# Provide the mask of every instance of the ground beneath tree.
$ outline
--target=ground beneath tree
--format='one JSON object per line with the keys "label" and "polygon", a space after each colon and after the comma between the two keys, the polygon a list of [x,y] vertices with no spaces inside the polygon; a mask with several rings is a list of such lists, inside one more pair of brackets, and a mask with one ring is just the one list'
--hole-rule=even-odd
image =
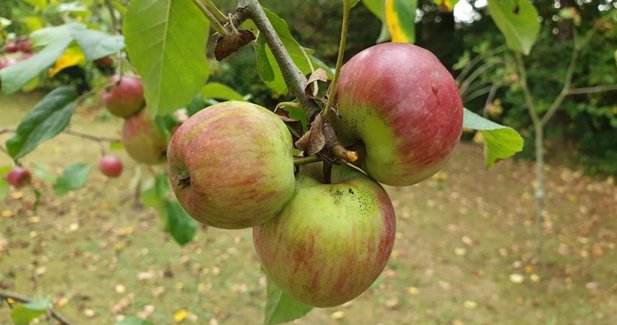
{"label": "ground beneath tree", "polygon": [[[544,244],[542,268],[536,253],[538,231],[534,224],[533,169],[528,162],[502,161],[490,170],[484,169],[481,145],[462,144],[445,170],[422,184],[405,188],[388,188],[397,213],[397,231],[395,247],[387,268],[372,287],[357,299],[340,307],[314,310],[296,324],[617,324],[617,191],[612,179],[590,179],[580,171],[557,166],[547,166],[548,214],[543,228]],[[150,209],[136,208],[132,186],[137,172],[145,179],[151,178],[151,169],[136,166],[122,151],[114,151],[125,163],[125,173],[118,179],[107,179],[95,169],[101,150],[97,143],[62,134],[22,160],[25,165],[39,173],[35,186],[43,192],[38,212],[33,213],[34,194],[30,190],[12,191],[0,203],[0,288],[34,297],[52,296],[56,309],[78,324],[112,324],[124,314],[149,318],[156,325],[174,323],[174,317],[186,316],[185,324],[256,324],[262,321],[266,282],[253,249],[250,230],[199,229],[195,241],[181,248],[163,230],[157,213]],[[89,163],[93,169],[87,187],[58,197],[40,175],[58,175],[66,165],[77,162]],[[118,136],[122,122],[98,110],[81,108],[71,124],[72,129],[105,136]],[[0,97],[0,127],[14,126],[34,102],[33,96]],[[10,311],[5,304],[0,304],[0,324],[10,324]],[[0,166],[10,165],[11,161],[0,154]]]}

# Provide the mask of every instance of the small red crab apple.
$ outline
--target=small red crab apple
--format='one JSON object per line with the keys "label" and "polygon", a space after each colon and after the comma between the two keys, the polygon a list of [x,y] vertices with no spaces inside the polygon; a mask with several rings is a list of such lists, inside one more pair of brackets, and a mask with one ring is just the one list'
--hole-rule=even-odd
{"label": "small red crab apple", "polygon": [[365,153],[361,155],[360,165],[373,179],[385,184],[397,186],[411,185],[426,179],[441,169],[449,159],[454,149],[459,142],[462,129],[463,113],[462,101],[456,83],[449,72],[431,52],[418,46],[404,43],[383,43],[363,50],[348,61],[342,68],[335,96],[338,114],[332,113],[331,118],[343,146],[363,145]]}
{"label": "small red crab apple", "polygon": [[30,172],[26,169],[20,166],[16,166],[7,174],[5,178],[6,178],[7,182],[17,189],[25,186],[30,184],[31,180],[31,176]]}
{"label": "small red crab apple", "polygon": [[114,156],[110,155],[106,155],[100,159],[98,167],[101,172],[105,175],[109,177],[119,177],[123,170],[123,165],[120,159]]}
{"label": "small red crab apple", "polygon": [[101,95],[102,101],[109,112],[118,117],[127,118],[136,114],[144,108],[145,104],[142,82],[138,77],[129,75],[114,75],[109,80],[109,88],[104,91]]}

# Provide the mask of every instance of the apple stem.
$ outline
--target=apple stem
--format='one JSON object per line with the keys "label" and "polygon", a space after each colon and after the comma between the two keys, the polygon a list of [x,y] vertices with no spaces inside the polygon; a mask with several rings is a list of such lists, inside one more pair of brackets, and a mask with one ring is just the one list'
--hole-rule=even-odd
{"label": "apple stem", "polygon": [[334,98],[334,94],[336,90],[339,78],[341,68],[343,64],[344,54],[346,46],[346,37],[349,25],[350,6],[349,1],[351,0],[343,0],[343,20],[341,30],[340,40],[338,53],[334,77],[330,85],[328,92],[327,100],[326,104],[323,109],[323,112],[327,112],[332,107]]}
{"label": "apple stem", "polygon": [[351,163],[355,162],[358,158],[358,153],[355,151],[346,149],[340,142],[331,123],[326,119],[323,124],[323,133],[325,138],[326,146],[335,157],[341,160]]}
{"label": "apple stem", "polygon": [[193,0],[194,3],[200,10],[204,15],[210,22],[220,36],[224,36],[228,35],[228,32],[214,14],[210,11],[208,7],[201,2],[205,0]]}
{"label": "apple stem", "polygon": [[293,161],[295,166],[298,166],[313,163],[318,162],[323,160],[320,157],[316,156],[309,156],[307,157],[294,157]]}
{"label": "apple stem", "polygon": [[323,166],[323,172],[324,180],[324,184],[331,184],[331,180],[332,164],[326,161],[324,161]]}

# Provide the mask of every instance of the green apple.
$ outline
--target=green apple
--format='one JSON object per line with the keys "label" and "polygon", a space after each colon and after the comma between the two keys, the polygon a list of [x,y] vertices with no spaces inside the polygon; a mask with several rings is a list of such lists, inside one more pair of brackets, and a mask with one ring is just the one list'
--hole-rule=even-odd
{"label": "green apple", "polygon": [[122,142],[129,156],[138,162],[151,165],[165,162],[167,146],[167,138],[164,132],[156,126],[153,120],[148,113],[147,109],[143,109],[141,112],[125,119],[122,130]]}
{"label": "green apple", "polygon": [[331,113],[330,118],[344,146],[363,145],[364,151],[359,164],[373,179],[388,185],[403,186],[415,184],[429,177],[441,169],[448,160],[459,141],[462,129],[463,113],[462,101],[456,83],[449,72],[431,52],[418,46],[404,43],[386,43],[373,46],[357,54],[342,67],[335,99],[338,114]]}
{"label": "green apple", "polygon": [[392,250],[395,237],[395,214],[390,200],[386,192],[379,184],[362,173],[346,166],[333,166],[330,184],[323,184],[321,164],[312,164],[302,168],[297,178],[295,195],[277,218],[253,229],[254,244],[266,274],[281,288],[300,301],[318,307],[329,307],[342,304],[358,296],[372,284],[384,269]]}
{"label": "green apple", "polygon": [[293,195],[295,183],[291,135],[283,121],[275,114],[263,107],[246,102],[230,101],[208,107],[191,116],[174,131],[168,151],[169,178],[177,198],[188,214],[201,223],[220,228],[233,229],[252,227],[268,221],[276,215]]}

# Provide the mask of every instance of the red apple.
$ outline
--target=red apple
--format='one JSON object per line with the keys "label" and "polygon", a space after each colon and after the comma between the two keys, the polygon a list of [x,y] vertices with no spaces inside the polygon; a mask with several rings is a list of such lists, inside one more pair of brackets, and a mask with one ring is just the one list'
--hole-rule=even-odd
{"label": "red apple", "polygon": [[123,125],[122,134],[122,141],[126,151],[132,158],[141,163],[148,164],[157,164],[165,162],[167,146],[167,138],[163,131],[158,128],[148,113],[147,109],[143,109],[141,112],[126,119]]}
{"label": "red apple", "polygon": [[17,45],[18,50],[22,52],[28,53],[32,52],[32,43],[30,39],[23,39],[18,41],[16,47]]}
{"label": "red apple", "polygon": [[17,189],[30,184],[31,180],[31,176],[30,172],[26,169],[22,167],[16,166],[5,176],[6,181]]}
{"label": "red apple", "polygon": [[172,137],[168,151],[169,179],[178,200],[187,212],[197,221],[215,227],[229,229],[247,228],[261,224],[273,218],[283,207],[292,196],[294,191],[294,170],[292,150],[292,138],[286,126],[278,116],[265,108],[250,103],[230,101],[211,106],[200,111],[189,118],[177,128]]}
{"label": "red apple", "polygon": [[106,155],[100,159],[98,167],[101,172],[105,175],[109,177],[119,177],[123,170],[123,166],[122,162],[119,158],[110,155]]}
{"label": "red apple", "polygon": [[279,215],[267,223],[253,228],[253,237],[256,250],[266,274],[282,289],[300,301],[318,307],[330,307],[342,304],[356,297],[369,288],[383,270],[389,258],[395,239],[395,216],[392,204],[386,192],[379,184],[362,173],[346,166],[332,166],[331,184],[324,184],[321,163],[302,167],[298,177],[294,196]]}
{"label": "red apple", "polygon": [[138,77],[129,75],[124,75],[121,77],[118,75],[114,75],[109,80],[109,86],[101,95],[102,102],[111,113],[116,116],[126,118],[134,115],[141,111],[145,104],[145,100],[143,96],[143,87],[141,81]]}
{"label": "red apple", "polygon": [[384,43],[369,48],[357,54],[343,66],[335,97],[338,115],[333,113],[330,118],[344,146],[363,145],[364,153],[360,160],[360,166],[374,179],[384,184],[400,186],[412,185],[429,177],[441,169],[448,160],[459,141],[462,129],[463,114],[462,101],[456,84],[450,73],[430,51],[417,46],[404,43]]}
{"label": "red apple", "polygon": [[16,43],[14,42],[7,42],[4,49],[6,53],[14,53],[18,51],[19,49]]}

